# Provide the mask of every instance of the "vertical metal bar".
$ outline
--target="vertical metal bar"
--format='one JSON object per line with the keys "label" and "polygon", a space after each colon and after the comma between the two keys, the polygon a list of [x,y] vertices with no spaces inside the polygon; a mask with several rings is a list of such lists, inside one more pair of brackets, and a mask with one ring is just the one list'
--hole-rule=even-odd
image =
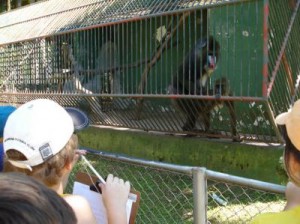
{"label": "vertical metal bar", "polygon": [[[159,50],[159,48],[161,44],[161,41],[159,44],[158,42],[155,38],[155,45],[154,49],[156,49],[152,52],[156,52],[153,54],[151,53],[150,58],[151,56],[150,61],[153,60],[153,56],[155,54],[156,54],[158,48]],[[160,17],[160,19],[156,17],[155,18],[154,22],[155,21],[156,28],[157,27],[161,28],[162,24],[162,17]],[[158,75],[158,68],[157,63],[154,67],[154,71],[153,71],[155,75],[153,76],[157,77]],[[157,85],[157,80],[156,78],[153,82],[156,87]],[[147,64],[145,65],[148,65],[148,61]],[[157,25],[158,24],[160,25]],[[156,29],[157,31],[157,28]]]}
{"label": "vertical metal bar", "polygon": [[[269,117],[270,117],[271,126],[274,127],[278,126],[277,125],[275,121],[274,115],[271,107],[269,103],[268,102],[267,100],[265,103],[267,109],[266,112],[267,112]],[[284,143],[284,140],[278,128],[274,128],[274,129],[276,136],[277,140],[278,140],[282,143]]]}
{"label": "vertical metal bar", "polygon": [[[173,52],[174,46],[173,48],[174,37],[172,36],[170,40],[170,44],[172,47],[170,49],[170,55],[173,55],[168,58],[170,59],[166,61],[171,64],[170,61],[171,63],[171,59],[172,57],[174,61],[175,59]],[[174,74],[173,69],[174,66],[170,66],[170,71],[171,77],[170,75],[171,81],[172,82],[170,82],[168,78],[167,81],[168,83],[167,88],[168,88],[167,92],[169,92],[169,87],[168,89],[169,84],[172,83],[173,86],[173,78]],[[171,15],[171,22],[173,26],[175,19],[175,15]],[[178,33],[178,29],[177,28],[176,34],[174,32],[174,36],[175,34],[176,36],[175,38],[177,37]],[[178,42],[176,45],[176,49],[178,46]],[[178,56],[177,54],[176,57]]]}
{"label": "vertical metal bar", "polygon": [[[143,29],[144,27],[144,37],[142,38],[143,42],[142,44],[144,45],[144,51],[142,55],[141,53],[140,61],[141,61],[145,59],[147,60],[147,57],[148,47],[147,43],[149,43],[148,36],[149,35],[148,32],[148,23],[147,19],[142,22],[143,23],[145,24],[142,24]],[[152,80],[150,77],[149,84],[149,91],[148,89],[147,94],[152,94],[153,92],[153,87],[151,79]],[[147,86],[146,89],[147,91]],[[149,33],[151,33],[150,31]]]}
{"label": "vertical metal bar", "polygon": [[[139,60],[142,60],[143,52],[143,20],[139,20],[138,22],[139,24],[139,28],[136,29],[139,30],[139,51],[138,56],[139,54]],[[148,76],[146,76],[144,88],[142,89],[141,94],[147,94],[148,92]],[[143,68],[144,67],[140,66],[139,78],[140,76],[141,78],[140,84],[141,83],[143,79],[142,75],[143,77]]]}
{"label": "vertical metal bar", "polygon": [[264,6],[263,25],[263,69],[262,73],[263,73],[262,93],[263,97],[268,97],[267,87],[268,77],[268,26],[269,8],[269,2],[268,0],[264,0]]}
{"label": "vertical metal bar", "polygon": [[[161,66],[160,65],[161,69],[161,74],[159,75],[160,79],[159,82],[160,80],[160,94],[162,94],[161,89],[162,91],[163,81],[163,74],[168,74],[167,71],[165,73],[163,72],[164,68],[167,69],[167,66],[163,66],[164,64],[167,65],[168,63],[164,61],[163,49],[161,47],[161,58],[160,62]],[[168,21],[168,16],[163,17],[165,18],[165,19],[164,23],[166,28],[170,27],[169,26]],[[165,39],[167,39],[166,36],[168,34],[165,34],[164,38],[162,38],[161,39],[162,42],[162,39],[164,39],[164,41],[168,41]],[[155,91],[156,95],[158,93],[158,89],[157,87],[159,86],[157,86]],[[167,48],[166,46],[165,56],[166,58],[167,52],[168,46]],[[163,20],[161,15],[161,22],[162,20],[161,27],[163,24]],[[163,44],[163,42],[160,43]]]}
{"label": "vertical metal bar", "polygon": [[[176,47],[176,57],[177,55],[176,61],[178,61],[180,65],[183,63],[184,57],[182,57],[182,50],[184,46],[183,34],[182,36],[181,34],[185,33],[183,32],[184,28],[184,21],[182,25],[182,30],[180,33],[178,29],[177,28],[176,39],[177,44]],[[176,68],[175,72],[176,76],[176,89],[178,90],[179,88],[179,83],[182,82],[183,84],[183,80],[180,80],[180,77],[182,77],[181,73],[179,76],[179,71],[177,67]],[[179,14],[177,14],[176,17],[176,24],[178,24],[180,20],[181,15]],[[180,41],[182,42],[181,47],[180,46]],[[176,94],[180,94],[178,93],[180,92],[176,91]],[[180,60],[177,59],[179,58]]]}
{"label": "vertical metal bar", "polygon": [[207,216],[207,207],[206,209],[207,201],[207,191],[206,172],[206,168],[195,167],[192,171],[193,177],[193,191],[194,211],[193,209],[194,223],[197,224],[206,224]]}
{"label": "vertical metal bar", "polygon": [[[123,23],[119,24],[119,42],[120,44],[118,45],[122,46],[120,50],[121,50],[120,59],[120,72],[123,79],[123,94],[130,94],[129,81],[129,75],[128,66],[124,67],[122,66],[129,63],[132,56],[132,51],[130,54],[124,52],[127,52],[127,47],[131,46],[130,45],[130,38],[131,38],[128,33],[129,32],[125,32],[125,25],[126,24]],[[126,26],[128,30],[129,24],[127,24]],[[125,41],[124,39],[126,39],[126,43]]]}
{"label": "vertical metal bar", "polygon": [[[183,26],[182,24],[183,29],[182,40],[183,44],[182,51],[182,62],[183,64],[185,60],[185,56],[186,42],[186,21],[183,21]],[[185,83],[185,79],[183,74],[188,71],[185,71],[185,66],[183,66],[183,71],[180,70],[181,73],[182,71],[182,74],[177,74],[179,75],[177,76],[182,78],[182,86],[183,86],[187,85]],[[183,16],[183,13],[182,14]],[[189,92],[189,89],[188,90]]]}
{"label": "vertical metal bar", "polygon": [[[133,48],[131,49],[135,49],[133,47],[133,23],[130,23],[128,26],[126,22],[126,27],[124,22],[123,25],[124,31],[127,27],[127,31],[125,31],[127,35],[127,37],[129,36],[130,38],[130,42],[129,46]],[[130,93],[136,93],[135,89],[134,80],[136,79],[134,75],[134,70],[135,72],[136,68],[134,68],[130,75],[130,79],[126,79],[128,80],[127,83],[127,88],[129,88],[128,86],[131,86],[129,94]],[[129,59],[128,54],[126,54],[127,56],[127,64],[128,62],[128,61],[132,62],[134,58],[134,50],[131,50],[130,57]],[[129,78],[129,69],[127,66],[127,74]],[[126,51],[127,51],[128,47],[125,47]],[[130,34],[128,33],[131,32]],[[128,39],[129,41],[129,38],[126,39]],[[124,52],[125,54],[125,51]],[[130,85],[129,84],[130,82]]]}
{"label": "vertical metal bar", "polygon": [[[144,63],[147,63],[150,59],[151,61],[151,53],[152,53],[154,48],[153,45],[154,44],[155,46],[156,40],[156,36],[154,40],[150,37],[147,41],[148,43],[148,40],[150,44],[149,45],[149,51],[146,52],[146,56],[145,60],[146,62]],[[156,25],[155,23],[153,26],[153,18],[150,18],[149,21],[150,24],[149,25],[149,35],[151,35],[151,33],[156,31],[156,29],[154,28]],[[151,88],[152,90],[153,83],[151,80]],[[152,71],[154,76],[155,76],[155,70]],[[148,35],[148,34],[146,35],[147,37]],[[146,45],[147,47],[147,44]]]}
{"label": "vertical metal bar", "polygon": [[[135,50],[134,61],[137,61],[139,58],[139,53],[138,48],[139,50],[138,44],[139,44],[138,40],[139,42],[138,26],[138,22],[137,20],[134,24],[134,28],[135,38],[134,37],[135,43]],[[135,93],[141,94],[138,90],[139,83],[141,79],[141,74],[143,73],[139,73],[139,70],[141,70],[141,68],[137,68],[136,70],[135,68],[135,89],[136,87]],[[142,91],[143,93],[143,90]]]}

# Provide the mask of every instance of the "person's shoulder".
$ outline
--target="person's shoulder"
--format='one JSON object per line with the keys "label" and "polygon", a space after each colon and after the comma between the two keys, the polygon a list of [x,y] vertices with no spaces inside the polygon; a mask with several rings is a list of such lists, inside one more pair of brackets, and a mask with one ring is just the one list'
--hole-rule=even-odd
{"label": "person's shoulder", "polygon": [[79,195],[65,194],[61,196],[69,203],[67,204],[70,204],[73,209],[89,209],[91,210],[89,203],[85,197]]}
{"label": "person's shoulder", "polygon": [[253,219],[252,220],[250,223],[251,224],[266,224],[271,223],[269,224],[273,223],[274,218],[276,218],[273,216],[278,216],[279,213],[263,213],[258,215]]}
{"label": "person's shoulder", "polygon": [[278,224],[287,223],[291,224],[295,223],[299,223],[300,217],[300,206],[297,206],[292,209],[280,212],[268,213],[264,213],[257,216],[249,223],[253,224]]}
{"label": "person's shoulder", "polygon": [[78,195],[68,194],[62,194],[64,195],[60,195],[67,201],[73,203],[79,204],[79,202],[86,203],[88,204],[88,202],[86,198],[82,196]]}
{"label": "person's shoulder", "polygon": [[73,209],[76,215],[78,222],[78,224],[81,223],[96,223],[96,221],[89,203],[86,198],[83,197],[79,195],[70,195],[66,194],[62,196]]}

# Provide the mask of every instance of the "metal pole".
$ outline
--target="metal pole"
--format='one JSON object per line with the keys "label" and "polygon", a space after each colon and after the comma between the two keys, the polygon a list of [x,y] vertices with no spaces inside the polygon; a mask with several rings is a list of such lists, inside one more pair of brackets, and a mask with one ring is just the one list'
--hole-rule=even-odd
{"label": "metal pole", "polygon": [[207,214],[207,186],[206,177],[205,172],[206,174],[206,169],[204,168],[200,168],[196,167],[192,169],[193,177],[193,192],[194,208],[193,212],[194,222],[196,224],[206,224]]}

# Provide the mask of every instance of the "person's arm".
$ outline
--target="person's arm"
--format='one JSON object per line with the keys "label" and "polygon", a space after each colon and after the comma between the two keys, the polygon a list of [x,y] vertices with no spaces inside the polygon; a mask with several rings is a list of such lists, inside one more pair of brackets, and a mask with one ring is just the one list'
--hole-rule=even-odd
{"label": "person's arm", "polygon": [[124,182],[124,180],[117,177],[113,177],[113,175],[109,174],[106,181],[106,184],[101,183],[99,186],[101,187],[103,200],[107,212],[108,222],[110,224],[126,224],[127,222],[126,205],[128,198],[130,190],[130,184],[128,181]]}
{"label": "person's arm", "polygon": [[89,203],[84,197],[76,195],[68,195],[63,197],[67,202],[73,209],[75,213],[77,219],[77,223],[80,224],[88,224],[86,223],[92,224],[96,224],[96,219],[89,204]]}
{"label": "person's arm", "polygon": [[285,194],[286,198],[286,205],[284,209],[284,210],[288,210],[293,208],[297,206],[300,206],[300,187],[295,184],[292,182],[288,182],[286,188]]}

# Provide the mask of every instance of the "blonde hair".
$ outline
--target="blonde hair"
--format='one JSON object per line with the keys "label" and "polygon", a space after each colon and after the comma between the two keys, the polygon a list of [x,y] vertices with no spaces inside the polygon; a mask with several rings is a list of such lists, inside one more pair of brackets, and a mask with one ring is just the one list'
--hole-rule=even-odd
{"label": "blonde hair", "polygon": [[23,154],[16,150],[12,149],[6,151],[6,155],[4,161],[4,172],[19,172],[24,173],[29,176],[31,176],[42,182],[49,187],[51,187],[59,183],[62,177],[65,166],[73,162],[75,155],[75,151],[78,147],[78,139],[77,135],[73,134],[63,149],[58,153],[43,163],[39,165],[32,167],[32,171],[25,169],[19,168],[14,166],[8,161],[9,159],[22,161],[27,159]]}

